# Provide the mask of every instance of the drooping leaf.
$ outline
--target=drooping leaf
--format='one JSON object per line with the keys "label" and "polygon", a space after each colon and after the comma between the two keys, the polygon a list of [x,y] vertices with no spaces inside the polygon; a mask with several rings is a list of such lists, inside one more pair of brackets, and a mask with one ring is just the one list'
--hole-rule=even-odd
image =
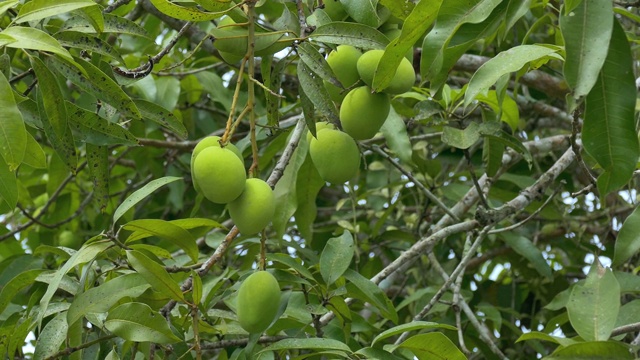
{"label": "drooping leaf", "polygon": [[[108,33],[112,33],[125,34],[148,38],[149,35],[145,29],[136,23],[121,16],[117,16],[110,14],[104,14],[103,32]],[[71,16],[64,24],[59,31],[74,31],[88,33],[98,33],[93,22],[89,21],[86,17],[80,16]]]}
{"label": "drooping leaf", "polygon": [[348,268],[353,258],[355,251],[353,237],[349,231],[345,230],[341,236],[332,238],[328,240],[321,255],[319,264],[321,276],[327,285],[332,285]]}
{"label": "drooping leaf", "polygon": [[325,59],[315,47],[308,42],[303,42],[298,47],[298,53],[302,61],[306,64],[309,69],[322,78],[337,86],[341,85],[337,79],[331,68]]}
{"label": "drooping leaf", "polygon": [[348,269],[344,274],[347,281],[347,289],[352,296],[370,303],[374,305],[388,319],[394,323],[398,322],[398,315],[393,305],[384,292],[375,284],[354,270]]}
{"label": "drooping leaf", "polygon": [[278,262],[287,266],[301,275],[310,280],[312,280],[313,276],[311,272],[301,264],[293,258],[288,255],[276,253],[267,253],[267,260],[271,261]]}
{"label": "drooping leaf", "polygon": [[109,331],[126,340],[136,342],[150,342],[164,344],[174,343],[180,341],[178,337],[172,333],[168,323],[161,314],[151,309],[147,304],[133,302],[123,304],[110,311],[104,324]]}
{"label": "drooping leaf", "polygon": [[291,339],[284,339],[270,345],[261,351],[272,351],[298,349],[303,350],[307,349],[320,350],[335,350],[347,353],[351,353],[350,347],[340,341],[324,338],[293,338]]}
{"label": "drooping leaf", "polygon": [[86,149],[87,165],[89,169],[89,173],[93,183],[94,200],[102,213],[104,213],[109,201],[109,157],[108,159],[109,151],[108,146],[101,145],[101,146],[88,143],[85,145]]}
{"label": "drooping leaf", "polygon": [[431,332],[412,336],[399,345],[398,347],[406,348],[413,352],[419,359],[464,360],[468,359],[466,357],[447,336],[438,332]]}
{"label": "drooping leaf", "polygon": [[298,229],[305,240],[311,242],[313,238],[313,227],[317,214],[316,200],[318,193],[325,183],[320,176],[309,155],[300,168],[297,175],[296,188],[297,192],[296,196],[297,202],[297,208],[294,216],[296,223]]}
{"label": "drooping leaf", "polygon": [[40,312],[38,316],[38,322],[40,325],[50,301],[55,293],[58,289],[59,285],[66,273],[76,266],[86,263],[92,260],[97,256],[113,245],[111,241],[96,241],[84,246],[70,257],[61,268],[56,271],[55,276],[51,282],[50,282],[46,292],[42,297],[40,301]]}
{"label": "drooping leaf", "polygon": [[385,138],[387,144],[392,151],[404,164],[410,164],[413,162],[412,157],[412,146],[405,123],[402,117],[397,113],[393,107],[391,107],[389,114],[382,127],[381,131]]}
{"label": "drooping leaf", "polygon": [[637,207],[625,220],[619,231],[615,245],[613,263],[614,266],[619,266],[636,254],[640,249],[640,207]]}
{"label": "drooping leaf", "polygon": [[548,278],[552,278],[552,272],[551,268],[545,259],[541,251],[528,239],[522,236],[507,232],[502,234],[504,241],[518,254],[528,260],[536,271],[542,276]]}
{"label": "drooping leaf", "polygon": [[335,123],[339,121],[337,111],[323,82],[321,77],[311,71],[304,62],[299,62],[297,68],[297,73],[300,83],[300,87],[305,94],[311,101],[319,112],[330,121]]}
{"label": "drooping leaf", "polygon": [[[62,133],[59,134],[49,120],[49,113],[51,113],[53,118],[59,121],[60,116],[59,112],[64,112],[66,118],[66,109],[62,100],[50,92],[46,95],[44,93],[48,91],[55,91],[55,88],[49,89],[44,89],[39,87],[37,93],[37,105],[39,118],[45,133],[51,145],[66,166],[72,173],[76,172],[78,160],[78,155],[72,132],[69,126],[65,123],[64,127],[57,125]],[[50,101],[57,101],[54,99],[60,99],[62,103],[62,107],[59,103],[48,109],[44,102],[46,96]]]}
{"label": "drooping leaf", "polygon": [[8,0],[0,2],[0,15],[3,15],[7,10],[12,8],[19,3],[19,0]]}
{"label": "drooping leaf", "polygon": [[58,352],[60,347],[67,337],[68,325],[66,319],[66,312],[61,312],[52,319],[47,324],[39,335],[35,346],[34,359],[40,360],[49,358]]}
{"label": "drooping leaf", "polygon": [[0,293],[0,313],[4,312],[4,311],[11,302],[12,299],[21,291],[34,283],[36,279],[44,270],[40,269],[33,269],[22,272],[11,279],[1,288]]}
{"label": "drooping leaf", "polygon": [[494,85],[503,75],[520,70],[524,66],[533,61],[537,61],[543,58],[550,58],[561,59],[554,49],[538,45],[521,45],[502,52],[482,65],[471,78],[469,85],[465,94],[465,106],[467,106],[475,99],[476,95],[483,93],[488,90],[490,86]]}
{"label": "drooping leaf", "polygon": [[142,277],[138,274],[134,273],[119,276],[97,287],[91,288],[77,296],[72,302],[67,314],[67,320],[69,324],[73,324],[79,319],[87,314],[96,313],[102,313],[106,312],[119,301],[126,297],[136,298],[146,291],[151,285]]}
{"label": "drooping leaf", "polygon": [[20,23],[39,20],[50,17],[66,13],[78,9],[91,6],[96,6],[96,2],[89,0],[58,0],[54,1],[46,0],[33,0],[26,3],[22,6],[18,15],[14,20],[15,23]]}
{"label": "drooping leaf", "polygon": [[72,103],[66,102],[67,108],[69,116],[68,120],[71,128],[74,132],[77,139],[96,146],[115,145],[120,144],[130,146],[138,145],[138,141],[134,135],[120,125],[111,122],[103,118],[99,115],[95,113],[79,107]]}
{"label": "drooping leaf", "polygon": [[319,26],[309,37],[315,41],[339,45],[343,44],[366,49],[384,49],[389,42],[386,36],[376,29],[372,27],[363,24],[342,22],[331,22],[331,23]]}
{"label": "drooping leaf", "polygon": [[367,25],[376,28],[380,25],[380,19],[376,11],[378,0],[358,1],[344,0],[340,0],[342,6],[349,16],[353,19],[358,23]]}
{"label": "drooping leaf", "polygon": [[18,184],[15,172],[11,170],[4,160],[0,159],[0,207],[4,202],[8,207],[8,209],[14,209],[18,201]]}
{"label": "drooping leaf", "polygon": [[143,187],[137,190],[126,198],[118,207],[114,212],[113,218],[113,222],[116,223],[127,211],[133,207],[139,202],[148,196],[156,190],[161,187],[172,182],[183,179],[180,177],[175,177],[169,176],[153,180],[148,183]]}
{"label": "drooping leaf", "polygon": [[154,290],[158,291],[176,301],[185,301],[184,295],[178,284],[161,265],[152,260],[141,252],[134,250],[127,250],[127,258],[132,267],[152,286]]}
{"label": "drooping leaf", "polygon": [[3,30],[0,34],[15,39],[16,41],[4,45],[4,46],[13,48],[46,51],[51,52],[69,60],[72,60],[70,53],[64,48],[60,44],[56,39],[43,31],[30,27],[12,26]]}
{"label": "drooping leaf", "polygon": [[604,341],[608,339],[615,324],[620,307],[620,286],[614,275],[610,269],[604,268],[596,258],[591,268],[584,284],[576,284],[573,288],[566,306],[571,324],[578,334],[586,341]]}
{"label": "drooping leaf", "polygon": [[287,225],[292,216],[295,212],[297,207],[297,192],[296,187],[298,172],[308,154],[308,144],[303,136],[290,161],[288,166],[284,169],[284,174],[274,187],[274,192],[276,207],[274,218],[272,222],[274,230],[279,238],[284,233]]}
{"label": "drooping leaf", "polygon": [[2,109],[3,116],[0,122],[0,154],[8,166],[11,171],[15,170],[23,160],[27,143],[27,137],[25,125],[20,111],[17,105],[10,85],[4,74],[0,74],[0,109]]}
{"label": "drooping leaf", "polygon": [[159,237],[159,238],[168,240],[185,251],[186,254],[195,262],[198,260],[198,248],[194,236],[184,229],[167,221],[158,219],[141,219],[129,222],[123,226],[124,229],[148,234]]}
{"label": "drooping leaf", "polygon": [[486,122],[480,125],[480,132],[483,137],[492,139],[496,140],[505,145],[510,147],[517,152],[520,153],[530,166],[533,162],[533,158],[531,154],[528,149],[524,146],[520,140],[512,135],[502,130],[499,122]]}
{"label": "drooping leaf", "polygon": [[607,56],[596,83],[587,96],[582,135],[584,149],[595,159],[604,171],[598,178],[597,183],[599,192],[603,197],[627,183],[631,177],[636,165],[640,151],[635,126],[635,117],[636,91],[632,64],[633,60],[625,33],[619,23],[615,21]]}
{"label": "drooping leaf", "polygon": [[31,134],[27,131],[27,143],[23,160],[23,163],[32,167],[40,169],[43,169],[47,167],[46,161],[46,157],[44,151],[40,145]]}
{"label": "drooping leaf", "polygon": [[133,101],[141,113],[143,120],[149,120],[162,126],[171,131],[178,136],[183,139],[187,137],[187,131],[182,121],[175,116],[172,112],[152,102],[140,99],[137,99]]}
{"label": "drooping leaf", "polygon": [[588,94],[595,84],[606,58],[612,32],[614,19],[613,12],[613,4],[607,0],[584,0],[568,14],[561,13],[560,20],[560,26],[565,43],[566,57],[563,70],[565,79],[573,91],[574,98],[579,99]]}
{"label": "drooping leaf", "polygon": [[454,326],[432,322],[422,321],[413,321],[408,323],[399,325],[392,328],[384,331],[375,337],[372,342],[372,347],[378,342],[389,337],[400,334],[405,332],[424,329],[434,329],[439,328],[451,330],[455,331],[456,329]]}
{"label": "drooping leaf", "polygon": [[64,32],[61,32],[55,35],[55,38],[64,46],[94,52],[106,56],[112,59],[116,60],[124,65],[124,61],[119,53],[109,44],[98,37],[81,32],[69,31]]}
{"label": "drooping leaf", "polygon": [[57,80],[54,75],[39,58],[33,57],[31,60],[31,65],[38,79],[38,84],[42,97],[42,101],[48,122],[54,131],[57,138],[66,140],[69,130],[67,120],[68,117],[62,90],[59,85]]}
{"label": "drooping leaf", "polygon": [[406,19],[402,27],[402,31],[399,37],[391,42],[386,48],[375,72],[372,84],[372,88],[379,91],[387,87],[390,83],[400,63],[409,49],[411,49],[418,40],[432,24],[436,18],[443,0],[436,1],[425,1],[417,3],[410,15]]}

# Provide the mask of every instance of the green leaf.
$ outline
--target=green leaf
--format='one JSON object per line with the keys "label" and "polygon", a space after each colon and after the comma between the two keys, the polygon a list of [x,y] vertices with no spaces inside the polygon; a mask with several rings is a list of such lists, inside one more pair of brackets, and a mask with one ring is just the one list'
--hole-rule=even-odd
{"label": "green leaf", "polygon": [[159,313],[151,309],[147,304],[133,302],[123,304],[110,311],[104,324],[109,331],[125,340],[135,342],[148,342],[164,344],[168,344],[177,342],[182,340],[171,332],[169,325],[163,316]]}
{"label": "green leaf", "polygon": [[[93,28],[98,34],[104,32],[105,26],[105,16],[109,16],[109,14],[103,14],[100,7],[85,7],[73,12],[76,14],[84,18]],[[125,21],[127,19],[121,18]]]}
{"label": "green leaf", "polygon": [[350,355],[351,349],[347,345],[337,340],[324,338],[293,338],[289,339],[284,339],[272,344],[259,352],[297,349],[304,350],[308,349],[319,350],[335,350],[344,352]]}
{"label": "green leaf", "polygon": [[573,96],[577,100],[588,94],[595,84],[606,57],[612,33],[614,19],[612,2],[608,0],[585,0],[568,14],[561,13],[560,20],[560,26],[564,39],[566,54],[563,71],[567,83],[573,90]]}
{"label": "green leaf", "polygon": [[144,293],[151,285],[140,275],[136,273],[132,273],[119,276],[96,287],[91,288],[75,297],[68,310],[67,317],[67,323],[72,324],[87,314],[98,313],[105,313],[122,299],[126,297],[136,298]]}
{"label": "green leaf", "polygon": [[67,337],[68,325],[66,319],[66,312],[61,312],[52,319],[47,324],[39,335],[36,343],[33,358],[39,360],[50,358],[59,351],[60,347]]}
{"label": "green leaf", "polygon": [[154,290],[158,291],[174,300],[179,301],[186,302],[184,295],[178,284],[168,273],[163,266],[152,260],[141,252],[134,250],[127,250],[127,258],[131,266],[151,285]]}
{"label": "green leaf", "polygon": [[571,292],[567,306],[567,310],[571,324],[578,334],[586,341],[603,341],[608,339],[615,324],[620,308],[620,288],[619,284],[611,270],[603,267],[597,259],[592,266],[584,284],[576,284]]}
{"label": "green leaf", "polygon": [[191,271],[192,283],[192,297],[194,305],[199,305],[202,299],[203,292],[203,285],[201,277],[195,271]]}
{"label": "green leaf", "polygon": [[343,274],[348,282],[347,289],[356,298],[369,302],[379,309],[382,314],[393,323],[398,322],[398,316],[393,305],[384,292],[375,284],[368,279],[364,277],[354,270],[349,269]]}
{"label": "green leaf", "polygon": [[19,0],[8,0],[0,2],[0,15],[3,15],[7,10],[12,8],[19,3]]}
{"label": "green leaf", "polygon": [[438,332],[431,332],[410,337],[397,347],[406,348],[413,352],[419,359],[465,360],[467,360],[466,356],[460,351],[450,339],[443,334]]}
{"label": "green leaf", "polygon": [[392,328],[386,330],[376,336],[373,340],[371,345],[374,346],[378,342],[389,337],[407,332],[416,330],[429,329],[433,329],[440,328],[455,331],[456,327],[450,325],[424,321],[413,321],[408,323],[396,326]]}
{"label": "green leaf", "polygon": [[472,122],[464,129],[459,129],[447,126],[443,128],[442,136],[442,140],[445,144],[461,149],[467,149],[477,142],[480,137],[480,126],[476,122]]}
{"label": "green leaf", "polygon": [[436,18],[443,0],[435,1],[422,1],[417,3],[410,15],[406,19],[402,26],[402,31],[399,37],[391,42],[386,48],[375,72],[373,80],[372,87],[378,91],[382,90],[388,86],[393,78],[400,63],[409,49],[420,39]]}
{"label": "green leaf", "polygon": [[485,171],[487,175],[493,177],[498,171],[502,166],[502,159],[504,152],[505,147],[503,143],[497,140],[490,138],[485,138],[483,145],[483,151],[482,155],[486,170]]}
{"label": "green leaf", "polygon": [[8,209],[13,209],[16,207],[18,200],[18,184],[16,176],[16,172],[12,171],[6,163],[0,158],[0,207],[1,209],[4,202],[8,207]]}
{"label": "green leaf", "polygon": [[123,229],[144,233],[159,237],[168,240],[179,247],[184,250],[187,255],[195,262],[198,260],[198,247],[196,243],[196,240],[193,235],[184,229],[167,221],[156,219],[142,219],[140,220],[134,220],[124,225],[123,224]]}
{"label": "green leaf", "polygon": [[[136,23],[121,16],[117,16],[109,14],[104,14],[104,19],[103,32],[108,33],[112,33],[125,34],[149,38],[149,35],[145,29]],[[95,24],[82,16],[73,16],[66,21],[60,30],[61,31],[74,31],[86,33],[95,33],[99,32],[95,28]]]}
{"label": "green leaf", "polygon": [[94,200],[97,204],[101,212],[104,213],[109,201],[109,157],[108,159],[109,151],[108,146],[100,146],[87,143],[86,148],[87,165],[89,170],[90,177],[93,183]]}
{"label": "green leaf", "polygon": [[70,47],[93,52],[106,56],[123,64],[125,63],[120,54],[109,44],[98,37],[79,32],[69,31],[61,32],[55,35],[56,38],[62,46]]}
{"label": "green leaf", "polygon": [[549,335],[545,333],[534,331],[522,334],[516,341],[516,342],[532,340],[538,340],[552,342],[560,345],[564,347],[577,343],[578,341],[564,337],[556,336]]}
{"label": "green leaf", "polygon": [[365,356],[365,359],[374,359],[395,360],[399,360],[406,359],[394,355],[384,350],[376,348],[371,347],[367,347],[358,350],[355,354],[360,354]]}
{"label": "green leaf", "polygon": [[26,3],[22,6],[18,15],[14,20],[15,23],[20,23],[44,19],[45,18],[54,16],[72,11],[78,9],[91,6],[96,6],[95,2],[91,0],[58,0],[54,1],[48,0],[33,0]]}
{"label": "green leaf", "polygon": [[47,65],[54,68],[67,79],[87,92],[97,98],[109,104],[120,111],[122,115],[136,119],[140,119],[141,115],[135,104],[131,99],[120,87],[116,82],[94,65],[79,58],[75,59],[83,72],[79,71],[79,68],[67,62],[51,57],[48,60]]}
{"label": "green leaf", "polygon": [[511,130],[515,132],[518,128],[520,124],[520,119],[518,106],[514,99],[509,96],[505,96],[503,99],[499,99],[497,92],[493,90],[490,90],[486,96],[480,94],[476,96],[477,100],[489,106],[493,112],[500,115],[500,120],[506,123],[510,126]]}
{"label": "green leaf", "polygon": [[[66,110],[63,100],[52,94],[55,88],[47,89],[39,87],[37,93],[37,104],[39,117],[42,123],[43,129],[51,145],[67,167],[74,174],[77,168],[78,156],[72,132],[69,126],[60,127],[60,123],[56,124],[61,128],[57,131],[63,131],[60,136],[49,119],[49,112],[55,121],[60,121],[60,116],[59,112],[64,112],[66,121]],[[47,103],[59,99],[62,104],[58,103],[49,109],[45,103],[45,98],[49,99]]]}
{"label": "green leaf", "polygon": [[558,348],[552,355],[542,358],[546,360],[614,360],[635,359],[628,345],[620,342],[608,341],[599,341],[597,342],[582,342]]}
{"label": "green leaf", "polygon": [[332,69],[317,48],[312,45],[308,42],[303,42],[297,47],[300,58],[307,66],[310,70],[322,78],[341,88],[341,85],[337,79]]}
{"label": "green leaf", "polygon": [[510,147],[522,155],[529,165],[531,166],[533,159],[531,154],[528,149],[524,146],[520,140],[512,135],[507,133],[501,129],[500,123],[496,122],[486,122],[480,125],[480,131],[481,135],[487,138],[493,139],[505,145]]}
{"label": "green leaf", "polygon": [[137,190],[126,198],[118,207],[115,211],[113,217],[113,223],[116,223],[127,211],[133,207],[139,202],[144,199],[156,190],[161,187],[172,182],[183,179],[180,177],[176,177],[168,176],[162,178],[156,179],[148,183],[143,187]]}
{"label": "green leaf", "polygon": [[379,18],[376,10],[377,0],[358,1],[344,0],[340,0],[342,6],[349,16],[353,19],[358,23],[367,25],[376,28],[380,25],[380,18]]}
{"label": "green leaf", "polygon": [[71,128],[74,132],[77,139],[87,143],[99,146],[108,145],[121,145],[134,146],[139,144],[137,138],[127,130],[121,126],[111,122],[95,113],[79,107],[70,102],[66,102],[68,112],[69,116],[68,120]]}
{"label": "green leaf", "polygon": [[297,73],[300,84],[300,88],[311,101],[317,110],[330,121],[335,123],[339,121],[338,113],[323,82],[323,79],[312,71],[303,61],[298,63],[297,69]]}
{"label": "green leaf", "polygon": [[2,121],[0,121],[0,154],[8,166],[11,171],[14,171],[20,164],[23,161],[27,143],[27,134],[24,122],[20,111],[17,105],[10,85],[4,74],[0,73],[0,109],[2,109]]}
{"label": "green leaf", "polygon": [[386,141],[387,145],[400,160],[404,164],[413,164],[412,155],[413,151],[411,142],[407,132],[405,123],[402,117],[397,113],[393,107],[391,107],[390,112],[381,129]]}
{"label": "green leaf", "polygon": [[615,243],[613,263],[614,266],[619,266],[621,265],[637,253],[640,249],[640,207],[636,207],[636,209],[627,217],[619,231],[616,242]]}
{"label": "green leaf", "polygon": [[111,241],[97,241],[84,246],[70,257],[61,268],[56,271],[55,276],[51,282],[50,282],[46,292],[42,297],[40,301],[40,312],[38,316],[38,322],[40,325],[50,301],[55,293],[58,289],[59,285],[66,273],[76,266],[86,263],[92,260],[97,256],[113,245]]}
{"label": "green leaf", "polygon": [[465,95],[464,107],[468,106],[473,101],[477,95],[485,92],[493,85],[504,75],[517,71],[530,62],[537,61],[544,58],[549,58],[562,59],[556,52],[556,49],[537,45],[522,45],[513,47],[508,50],[502,52],[479,67],[471,79]]}
{"label": "green leaf", "polygon": [[46,158],[44,151],[40,145],[31,134],[27,131],[27,143],[23,160],[23,163],[32,167],[40,169],[43,169],[47,167]]}
{"label": "green leaf", "polygon": [[188,134],[183,122],[175,116],[172,112],[152,102],[140,99],[135,99],[134,102],[142,115],[143,120],[149,120],[171,131],[181,139],[185,139]]}
{"label": "green leaf", "polygon": [[315,41],[338,45],[343,44],[361,48],[366,50],[371,49],[384,49],[389,42],[388,38],[375,28],[365,25],[356,23],[338,22],[332,22],[318,27],[309,37]]}
{"label": "green leaf", "polygon": [[582,133],[583,146],[587,153],[595,159],[604,171],[598,178],[597,183],[598,189],[602,197],[626,184],[630,179],[635,169],[640,150],[635,125],[635,117],[636,91],[632,65],[633,60],[625,33],[620,25],[616,20],[606,60],[594,87],[587,96]]}
{"label": "green leaf", "polygon": [[69,52],[61,46],[59,42],[48,34],[35,28],[13,26],[5,29],[0,33],[0,35],[9,36],[17,41],[4,45],[7,47],[51,52],[69,60],[73,60]]}
{"label": "green leaf", "polygon": [[320,190],[325,184],[308,155],[298,172],[296,184],[296,190],[297,208],[294,216],[296,223],[298,229],[305,240],[311,242],[313,238],[313,227],[317,214],[317,207],[315,201]]}
{"label": "green leaf", "polygon": [[353,238],[350,232],[345,230],[341,236],[329,239],[326,244],[322,252],[319,263],[321,276],[327,285],[333,284],[348,268],[352,260],[355,253],[355,250]]}
{"label": "green leaf", "polygon": [[284,233],[287,225],[292,216],[295,212],[297,208],[297,192],[296,188],[298,172],[306,159],[308,152],[308,144],[303,136],[288,165],[285,169],[282,177],[276,184],[274,188],[274,192],[276,207],[274,218],[272,222],[273,228],[277,235],[277,237],[281,237]]}
{"label": "green leaf", "polygon": [[281,263],[293,270],[304,277],[310,280],[314,279],[314,278],[310,271],[301,264],[295,259],[288,255],[276,253],[268,253],[266,257],[267,260]]}
{"label": "green leaf", "polygon": [[550,279],[552,278],[552,272],[551,268],[544,257],[541,251],[528,239],[522,236],[511,233],[502,233],[502,237],[507,245],[513,249],[517,253],[529,261],[533,267],[540,275]]}
{"label": "green leaf", "polygon": [[228,12],[227,10],[213,13],[201,11],[195,8],[190,8],[177,5],[167,0],[151,0],[151,3],[161,12],[173,18],[188,21],[198,22],[214,20],[222,16]]}
{"label": "green leaf", "polygon": [[[54,131],[55,135],[58,139],[64,139],[70,133],[67,121],[67,112],[62,91],[54,75],[39,58],[31,57],[31,65],[35,73],[38,80],[38,84],[48,122]],[[72,146],[70,144],[65,145]]]}
{"label": "green leaf", "polygon": [[0,314],[2,314],[7,307],[11,302],[14,297],[21,291],[34,283],[39,274],[45,271],[41,269],[33,269],[22,272],[14,277],[5,284],[3,286],[0,291]]}

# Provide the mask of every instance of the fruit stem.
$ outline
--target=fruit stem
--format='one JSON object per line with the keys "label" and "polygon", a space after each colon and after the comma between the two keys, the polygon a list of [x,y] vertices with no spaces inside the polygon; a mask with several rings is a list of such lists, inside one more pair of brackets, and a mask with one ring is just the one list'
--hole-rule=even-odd
{"label": "fruit stem", "polygon": [[261,237],[260,244],[261,242],[260,255],[258,267],[258,270],[265,270],[266,268],[266,234],[264,229],[261,233]]}
{"label": "fruit stem", "polygon": [[225,131],[223,135],[220,140],[221,147],[224,147],[229,141],[229,139],[233,133],[233,119],[235,112],[236,107],[240,92],[246,60],[246,56],[241,62],[236,83],[236,85],[233,97],[228,119],[226,125]]}

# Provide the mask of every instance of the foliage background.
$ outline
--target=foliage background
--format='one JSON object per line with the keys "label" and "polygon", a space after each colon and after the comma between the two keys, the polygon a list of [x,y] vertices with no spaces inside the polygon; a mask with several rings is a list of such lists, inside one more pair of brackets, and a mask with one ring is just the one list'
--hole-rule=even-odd
{"label": "foliage background", "polygon": [[[313,1],[182,1],[0,0],[0,231],[0,353],[3,358],[261,358],[502,358],[523,359],[636,358],[640,339],[640,281],[636,275],[640,217],[636,209],[638,141],[636,128],[637,4],[596,0],[370,1],[325,1],[325,7]],[[272,184],[277,201],[276,216],[265,234],[267,268],[275,274],[283,291],[280,317],[263,336],[245,333],[235,321],[235,292],[244,277],[253,272],[260,256],[261,238],[239,235],[223,206],[204,201],[191,186],[190,151],[201,138],[211,134],[223,135],[229,118],[237,118],[249,103],[248,113],[230,139],[243,151],[247,167],[260,164],[254,174]],[[306,133],[316,120],[337,121],[337,109],[320,82],[333,76],[323,56],[338,44],[387,49],[373,85],[384,84],[394,64],[411,49],[418,77],[413,91],[393,97],[393,109],[378,137],[360,143],[363,162],[358,177],[344,185],[325,185],[310,161]],[[222,61],[220,48],[242,57],[252,36],[257,56],[244,65]],[[256,18],[255,33],[216,26],[225,12],[240,24]],[[397,41],[384,35],[394,21],[403,28]]]}

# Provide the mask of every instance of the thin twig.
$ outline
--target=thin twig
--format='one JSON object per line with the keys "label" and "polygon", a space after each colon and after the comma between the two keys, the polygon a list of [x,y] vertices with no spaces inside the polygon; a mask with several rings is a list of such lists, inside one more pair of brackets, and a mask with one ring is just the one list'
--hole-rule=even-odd
{"label": "thin twig", "polygon": [[[205,350],[224,349],[222,348],[239,347],[246,346],[248,342],[248,337],[243,339],[225,340],[210,343],[206,343],[201,346],[201,349]],[[258,339],[258,343],[260,344],[277,342],[278,341],[289,338],[288,336],[263,336]]]}
{"label": "thin twig", "polygon": [[49,360],[55,359],[69,355],[77,351],[88,348],[92,346],[106,341],[116,337],[115,335],[111,334],[93,340],[75,347],[69,347],[62,350],[44,359]]}

